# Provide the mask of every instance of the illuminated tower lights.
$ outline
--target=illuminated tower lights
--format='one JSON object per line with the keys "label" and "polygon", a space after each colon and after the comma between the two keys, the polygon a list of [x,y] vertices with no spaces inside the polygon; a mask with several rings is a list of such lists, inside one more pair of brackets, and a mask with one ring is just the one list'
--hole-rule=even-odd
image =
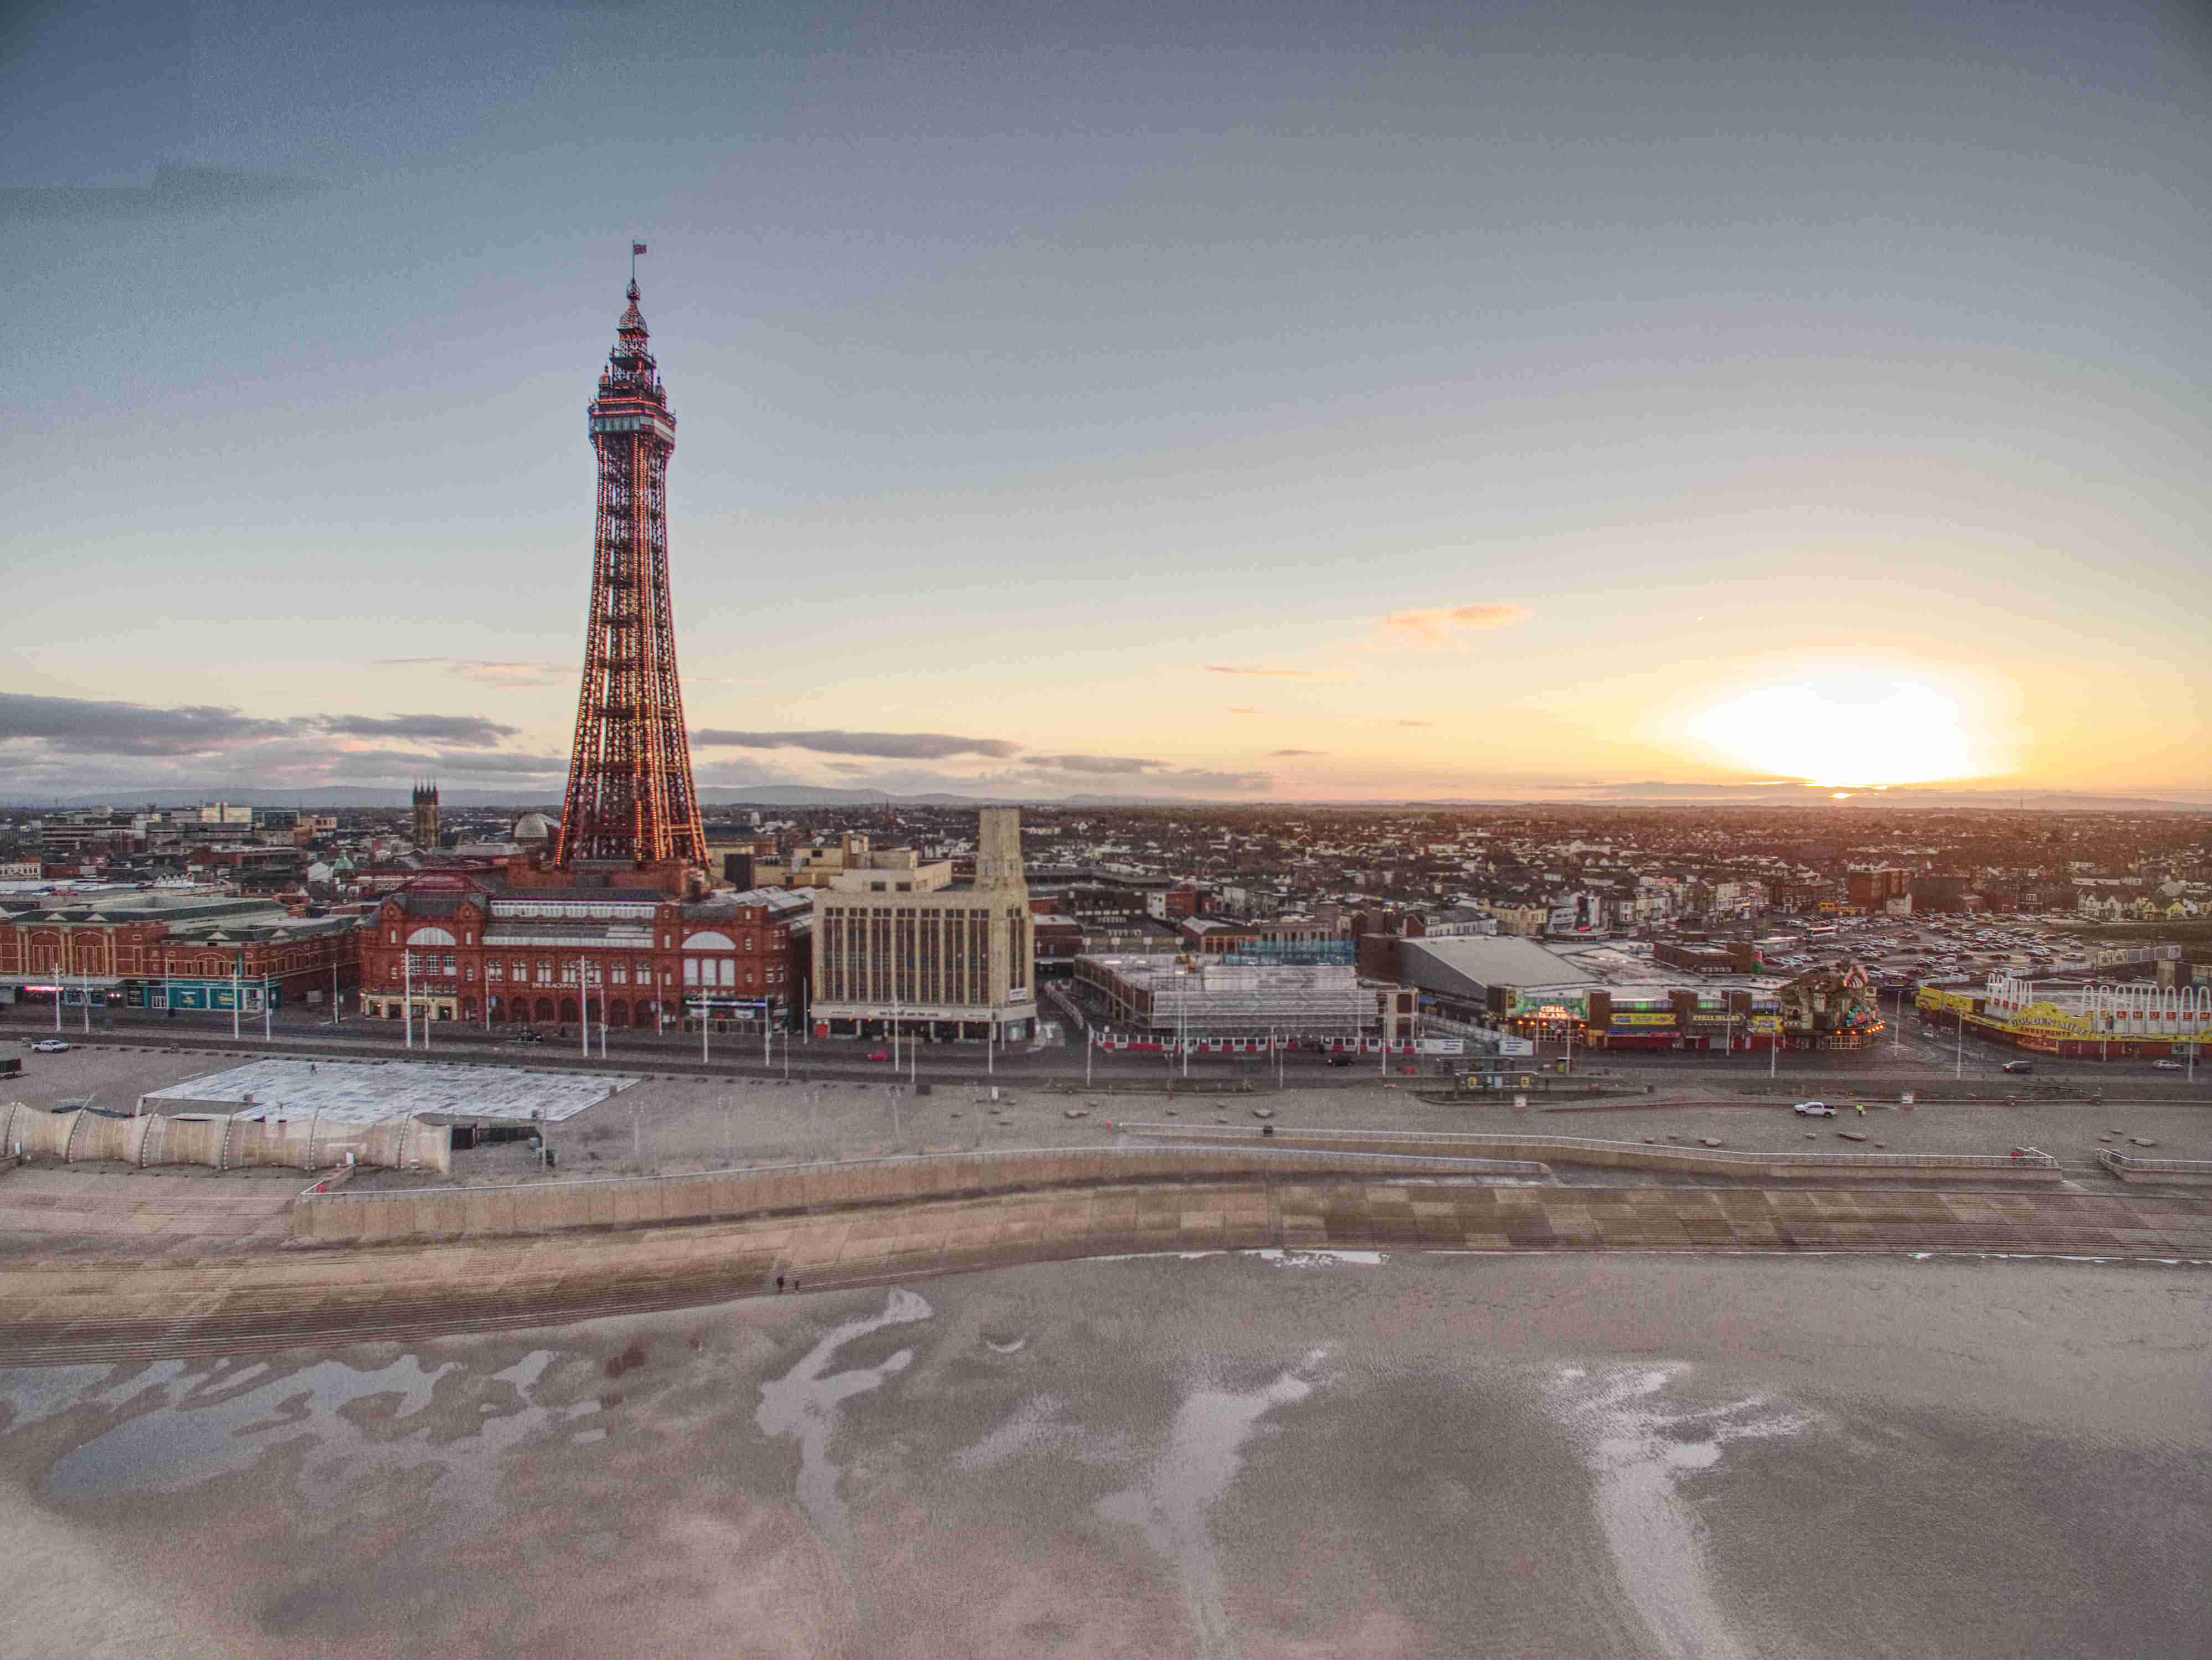
{"label": "illuminated tower lights", "polygon": [[574,742],[555,863],[703,863],[705,846],[688,745],[677,663],[666,540],[665,476],[676,424],[651,351],[633,264],[628,306],[617,323],[617,337],[588,411],[588,433],[598,456],[598,494],[592,587]]}

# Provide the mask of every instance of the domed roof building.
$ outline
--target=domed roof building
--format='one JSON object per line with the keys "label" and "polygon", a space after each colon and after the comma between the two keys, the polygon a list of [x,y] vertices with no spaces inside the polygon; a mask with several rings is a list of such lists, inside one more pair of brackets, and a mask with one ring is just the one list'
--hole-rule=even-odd
{"label": "domed roof building", "polygon": [[512,839],[526,852],[543,848],[551,841],[555,829],[554,821],[543,813],[532,811],[521,815],[515,822],[511,832]]}

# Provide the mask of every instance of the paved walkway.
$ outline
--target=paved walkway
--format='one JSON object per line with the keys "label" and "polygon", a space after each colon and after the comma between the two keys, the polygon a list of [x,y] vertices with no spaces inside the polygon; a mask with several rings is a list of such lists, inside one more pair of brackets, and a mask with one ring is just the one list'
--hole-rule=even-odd
{"label": "paved walkway", "polygon": [[187,1262],[157,1251],[131,1259],[49,1257],[0,1263],[0,1365],[137,1360],[511,1329],[772,1293],[779,1274],[804,1291],[872,1284],[1021,1263],[1115,1253],[1266,1247],[1407,1250],[1985,1251],[2212,1260],[2212,1197],[2054,1192],[1850,1191],[1573,1186],[1486,1187],[1433,1183],[1298,1180],[1105,1187],[611,1233],[580,1233],[471,1243],[344,1249],[255,1248]]}

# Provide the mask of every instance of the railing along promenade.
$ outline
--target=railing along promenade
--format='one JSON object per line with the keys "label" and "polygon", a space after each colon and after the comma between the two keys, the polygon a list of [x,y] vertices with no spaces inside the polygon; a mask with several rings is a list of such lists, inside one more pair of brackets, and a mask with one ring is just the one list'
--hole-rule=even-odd
{"label": "railing along promenade", "polygon": [[2147,1158],[2107,1148],[2099,1148],[2096,1154],[2101,1165],[2124,1181],[2212,1183],[2212,1160]]}
{"label": "railing along promenade", "polygon": [[1795,1177],[1972,1173],[1998,1179],[2057,1181],[2063,1172],[2057,1159],[2030,1148],[2011,1154],[1868,1153],[1761,1152],[1541,1136],[1489,1136],[1449,1131],[1355,1130],[1268,1125],[1255,1128],[1125,1123],[1112,1126],[1125,1135],[1152,1141],[1240,1145],[1262,1140],[1281,1146],[1385,1151],[1401,1148],[1457,1149],[1468,1156],[1495,1156],[1611,1166]]}
{"label": "railing along promenade", "polygon": [[1344,1174],[1541,1178],[1551,1173],[1541,1161],[1479,1156],[1264,1147],[1157,1148],[1108,1146],[909,1154],[655,1176],[570,1178],[486,1186],[325,1190],[319,1185],[299,1195],[293,1209],[295,1237],[329,1241],[528,1233],[569,1228],[657,1226],[1043,1189],[1149,1182]]}

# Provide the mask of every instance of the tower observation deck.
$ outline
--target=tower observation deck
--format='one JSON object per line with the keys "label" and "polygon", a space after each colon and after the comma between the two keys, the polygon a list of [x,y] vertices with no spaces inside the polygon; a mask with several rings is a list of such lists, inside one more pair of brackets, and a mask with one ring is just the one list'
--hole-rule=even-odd
{"label": "tower observation deck", "polygon": [[588,410],[588,435],[598,456],[598,494],[592,587],[575,736],[554,864],[624,862],[634,865],[704,863],[705,845],[691,767],[678,671],[667,555],[665,476],[676,424],[653,356],[634,273],[613,348]]}

